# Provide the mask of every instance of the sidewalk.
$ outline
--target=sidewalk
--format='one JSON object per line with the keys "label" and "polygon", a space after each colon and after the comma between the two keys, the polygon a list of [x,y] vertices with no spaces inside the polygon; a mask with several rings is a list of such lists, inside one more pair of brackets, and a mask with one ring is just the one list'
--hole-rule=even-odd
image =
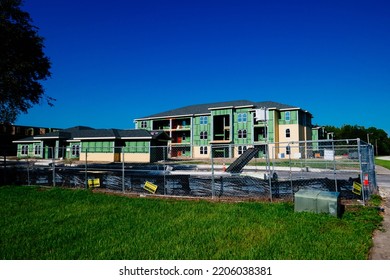
{"label": "sidewalk", "polygon": [[[371,249],[369,257],[370,260],[390,260],[390,185],[379,185],[379,195],[383,198],[383,202],[382,207],[384,207],[382,229],[374,231],[373,240],[373,246]],[[379,166],[375,166],[377,174],[385,175],[386,176],[390,176],[390,170]]]}

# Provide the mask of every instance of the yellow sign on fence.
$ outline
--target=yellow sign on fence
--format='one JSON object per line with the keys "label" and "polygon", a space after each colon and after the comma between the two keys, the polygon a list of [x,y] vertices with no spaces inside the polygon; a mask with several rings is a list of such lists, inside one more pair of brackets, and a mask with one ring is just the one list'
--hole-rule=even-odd
{"label": "yellow sign on fence", "polygon": [[352,191],[354,194],[361,195],[362,185],[356,182],[353,183],[353,187]]}
{"label": "yellow sign on fence", "polygon": [[144,187],[145,190],[149,191],[149,192],[154,194],[156,191],[157,190],[158,186],[148,181],[146,181]]}
{"label": "yellow sign on fence", "polygon": [[96,179],[88,179],[88,187],[100,187],[100,179],[98,178],[94,178]]}

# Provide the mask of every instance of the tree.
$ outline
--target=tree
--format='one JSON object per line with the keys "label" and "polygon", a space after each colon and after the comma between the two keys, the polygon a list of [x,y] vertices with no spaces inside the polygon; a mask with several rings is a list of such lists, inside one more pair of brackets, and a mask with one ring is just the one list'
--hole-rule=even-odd
{"label": "tree", "polygon": [[354,125],[344,125],[339,128],[332,126],[324,126],[325,132],[334,132],[334,139],[353,139],[360,138],[361,140],[366,142],[369,141],[371,145],[373,145],[375,149],[375,155],[390,155],[390,139],[387,134],[384,130],[373,127],[366,128],[362,126]]}
{"label": "tree", "polygon": [[54,99],[44,94],[44,90],[41,81],[45,80],[51,76],[50,70],[51,64],[49,58],[45,56],[44,51],[43,38],[38,35],[38,28],[32,25],[32,20],[30,16],[27,12],[21,10],[22,0],[0,0],[0,123],[10,123],[14,122],[20,113],[26,113],[34,105],[41,103],[42,99],[46,99],[47,103],[52,107]]}

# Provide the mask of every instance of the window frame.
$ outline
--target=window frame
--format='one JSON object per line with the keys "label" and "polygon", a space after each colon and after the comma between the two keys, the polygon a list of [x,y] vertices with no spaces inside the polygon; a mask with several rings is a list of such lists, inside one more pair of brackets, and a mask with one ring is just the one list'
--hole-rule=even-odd
{"label": "window frame", "polygon": [[203,155],[207,155],[208,153],[208,147],[206,146],[200,146],[200,154]]}

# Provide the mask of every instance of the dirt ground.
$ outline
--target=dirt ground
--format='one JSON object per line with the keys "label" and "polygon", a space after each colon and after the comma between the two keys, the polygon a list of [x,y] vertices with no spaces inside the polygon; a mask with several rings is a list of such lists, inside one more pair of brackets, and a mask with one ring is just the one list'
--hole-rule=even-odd
{"label": "dirt ground", "polygon": [[370,252],[369,259],[372,260],[390,260],[390,187],[382,188],[380,186],[379,191],[383,199],[382,207],[385,209],[383,213],[384,217],[383,223],[381,229],[374,232],[373,239],[373,246]]}

